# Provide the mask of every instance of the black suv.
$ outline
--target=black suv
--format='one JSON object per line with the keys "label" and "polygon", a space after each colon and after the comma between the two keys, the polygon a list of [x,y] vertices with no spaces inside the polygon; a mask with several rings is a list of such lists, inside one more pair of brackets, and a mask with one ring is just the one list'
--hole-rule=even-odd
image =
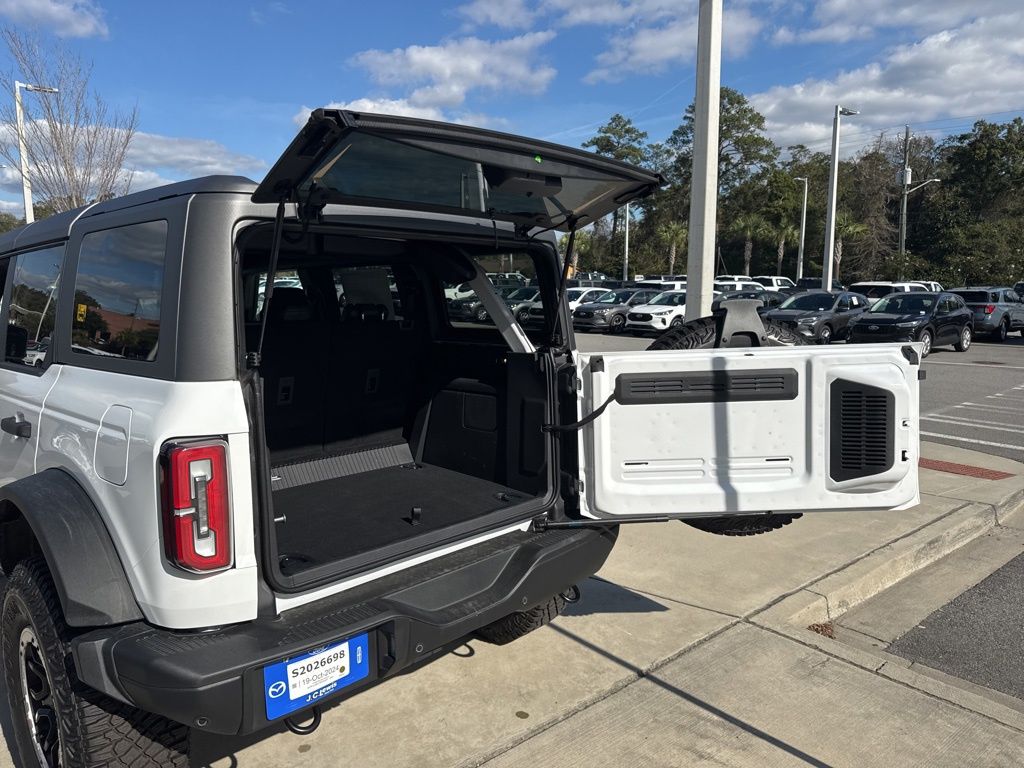
{"label": "black suv", "polygon": [[953,345],[956,350],[962,352],[970,347],[974,332],[972,312],[960,296],[949,292],[912,292],[908,293],[893,293],[879,300],[866,312],[850,325],[849,342],[877,342],[920,341],[924,347],[923,354],[927,356],[935,345]]}

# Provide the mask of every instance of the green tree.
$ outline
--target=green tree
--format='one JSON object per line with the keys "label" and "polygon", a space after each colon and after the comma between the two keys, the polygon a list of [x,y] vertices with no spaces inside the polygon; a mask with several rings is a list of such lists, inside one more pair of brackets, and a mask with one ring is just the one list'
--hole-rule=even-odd
{"label": "green tree", "polygon": [[677,251],[678,248],[685,245],[688,237],[688,227],[678,221],[669,221],[662,224],[659,230],[659,233],[662,239],[668,246],[668,274],[675,274],[675,266]]}
{"label": "green tree", "polygon": [[834,262],[834,278],[839,280],[841,263],[843,258],[844,242],[864,235],[869,229],[865,224],[855,221],[848,211],[843,210],[837,213],[835,225],[835,245],[833,254]]}
{"label": "green tree", "polygon": [[732,219],[728,227],[728,233],[744,240],[743,253],[743,274],[749,275],[753,252],[754,241],[767,236],[770,232],[769,225],[761,215],[756,213],[742,213]]}
{"label": "green tree", "polygon": [[776,259],[776,275],[782,275],[784,258],[786,243],[796,239],[799,235],[799,231],[797,227],[787,220],[783,220],[776,223],[771,229],[772,234],[777,244]]}

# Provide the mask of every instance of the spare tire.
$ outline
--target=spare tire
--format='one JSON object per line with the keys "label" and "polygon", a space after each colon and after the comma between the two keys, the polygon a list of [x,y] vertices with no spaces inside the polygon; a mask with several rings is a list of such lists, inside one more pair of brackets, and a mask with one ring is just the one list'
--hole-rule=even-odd
{"label": "spare tire", "polygon": [[[720,516],[683,520],[689,525],[702,531],[718,535],[733,536],[745,536],[761,534],[776,530],[802,516],[798,513],[768,514],[762,513],[755,515]],[[699,349],[709,349],[714,347],[717,333],[717,321],[714,316],[690,321],[676,328],[670,329],[651,344],[648,350]],[[773,321],[762,318],[765,331],[765,343],[769,346],[805,345],[804,339],[786,327]]]}

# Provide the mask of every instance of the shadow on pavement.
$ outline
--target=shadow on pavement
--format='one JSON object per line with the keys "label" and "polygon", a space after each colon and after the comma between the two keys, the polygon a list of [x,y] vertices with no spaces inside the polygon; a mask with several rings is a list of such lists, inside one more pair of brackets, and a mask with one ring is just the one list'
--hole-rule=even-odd
{"label": "shadow on pavement", "polygon": [[580,584],[581,598],[579,602],[566,605],[564,616],[583,616],[616,613],[655,613],[670,610],[661,604],[638,592],[601,578],[591,578]]}
{"label": "shadow on pavement", "polygon": [[553,623],[551,629],[626,669],[635,673],[640,678],[649,682],[716,717],[771,745],[806,764],[818,768],[833,768],[830,764],[819,759],[739,718],[732,715],[660,678],[655,673],[646,673],[620,657]]}

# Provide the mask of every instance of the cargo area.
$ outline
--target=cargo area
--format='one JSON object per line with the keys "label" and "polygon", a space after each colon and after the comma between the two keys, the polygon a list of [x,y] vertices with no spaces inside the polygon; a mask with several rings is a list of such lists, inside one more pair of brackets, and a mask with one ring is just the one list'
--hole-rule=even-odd
{"label": "cargo area", "polygon": [[[266,547],[281,583],[295,588],[331,574],[380,564],[536,513],[548,492],[548,438],[541,428],[548,418],[548,376],[541,356],[512,352],[494,326],[467,327],[447,319],[445,287],[466,279],[469,248],[383,238],[286,233],[268,306],[261,358],[264,487],[269,488],[269,510],[264,510]],[[259,341],[269,258],[269,230],[264,227],[241,240],[246,352],[256,351]]]}

